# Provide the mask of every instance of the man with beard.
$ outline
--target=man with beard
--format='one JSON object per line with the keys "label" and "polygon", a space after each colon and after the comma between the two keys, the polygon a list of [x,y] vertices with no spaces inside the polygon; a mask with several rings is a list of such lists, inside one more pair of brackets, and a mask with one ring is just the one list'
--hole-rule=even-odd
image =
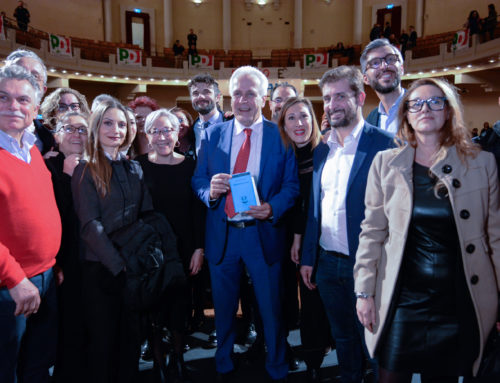
{"label": "man with beard", "polygon": [[332,335],[335,340],[342,382],[360,383],[363,378],[363,364],[366,357],[362,327],[355,313],[356,296],[354,292],[353,270],[358,243],[361,222],[364,218],[364,202],[365,188],[369,169],[376,152],[389,148],[392,144],[392,136],[365,122],[362,116],[362,108],[366,96],[364,92],[363,77],[359,70],[352,66],[341,66],[325,72],[319,84],[324,104],[324,110],[332,129],[327,141],[319,143],[314,152],[312,189],[302,253],[300,273],[306,286],[310,289],[318,288],[330,324]]}
{"label": "man with beard", "polygon": [[269,101],[269,105],[272,113],[272,121],[277,124],[278,120],[279,114],[282,108],[282,106],[289,98],[294,97],[298,95],[296,88],[292,85],[288,83],[279,83],[273,90]]}
{"label": "man with beard", "polygon": [[198,154],[201,144],[202,131],[212,125],[226,121],[231,118],[225,118],[224,114],[218,109],[218,103],[221,97],[221,93],[218,84],[213,77],[208,74],[198,74],[191,79],[188,83],[188,87],[190,94],[192,105],[195,111],[199,113],[199,117],[195,120],[193,128],[195,136],[195,140],[196,154]]}
{"label": "man with beard", "polygon": [[372,88],[376,93],[380,101],[379,106],[372,111],[365,120],[369,123],[378,127],[394,136],[398,131],[397,111],[405,90],[401,86],[401,77],[403,74],[403,59],[399,50],[389,43],[388,39],[376,39],[367,45],[362,54],[360,59],[364,83]]}

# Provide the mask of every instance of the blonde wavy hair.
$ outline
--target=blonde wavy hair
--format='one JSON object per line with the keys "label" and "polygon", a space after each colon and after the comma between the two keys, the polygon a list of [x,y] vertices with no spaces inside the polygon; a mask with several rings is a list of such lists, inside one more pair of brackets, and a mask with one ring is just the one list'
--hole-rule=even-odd
{"label": "blonde wavy hair", "polygon": [[[480,151],[480,147],[471,141],[471,135],[464,122],[463,113],[463,108],[459,96],[455,87],[443,79],[437,78],[422,78],[413,82],[403,97],[399,107],[398,114],[399,129],[396,136],[397,142],[400,147],[408,144],[415,148],[417,147],[417,142],[414,129],[408,122],[408,102],[411,98],[414,91],[418,88],[425,85],[431,85],[436,87],[442,91],[446,100],[446,105],[445,107],[449,114],[448,118],[445,122],[440,132],[440,149],[455,146],[459,157],[464,164],[468,156],[474,158]],[[434,161],[438,161],[444,153],[443,150],[439,150]]]}

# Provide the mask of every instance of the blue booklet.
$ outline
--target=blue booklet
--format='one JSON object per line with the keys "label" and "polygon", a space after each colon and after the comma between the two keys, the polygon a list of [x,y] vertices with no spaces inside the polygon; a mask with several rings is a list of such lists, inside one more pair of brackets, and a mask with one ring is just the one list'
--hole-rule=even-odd
{"label": "blue booklet", "polygon": [[249,172],[233,174],[229,181],[232,195],[235,212],[238,213],[248,211],[250,206],[260,206],[260,201],[256,187],[254,179]]}

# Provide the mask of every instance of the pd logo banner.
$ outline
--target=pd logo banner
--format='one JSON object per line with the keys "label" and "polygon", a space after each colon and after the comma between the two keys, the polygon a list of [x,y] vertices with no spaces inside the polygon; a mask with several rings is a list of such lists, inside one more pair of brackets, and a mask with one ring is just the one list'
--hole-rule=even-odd
{"label": "pd logo banner", "polygon": [[66,37],[50,34],[49,37],[50,41],[49,42],[50,48],[49,50],[51,54],[68,56],[72,56],[71,43],[71,39]]}
{"label": "pd logo banner", "polygon": [[304,57],[304,68],[324,68],[328,67],[328,53],[319,53],[317,54],[305,54]]}
{"label": "pd logo banner", "polygon": [[466,48],[468,48],[469,44],[469,29],[465,29],[465,30],[458,31],[455,33],[452,45],[453,47],[453,51],[460,50]]}
{"label": "pd logo banner", "polygon": [[142,65],[142,50],[138,50],[122,48],[117,48],[117,58],[118,64],[137,65],[139,66]]}
{"label": "pd logo banner", "polygon": [[214,55],[190,55],[189,58],[189,66],[190,68],[201,69],[214,69]]}

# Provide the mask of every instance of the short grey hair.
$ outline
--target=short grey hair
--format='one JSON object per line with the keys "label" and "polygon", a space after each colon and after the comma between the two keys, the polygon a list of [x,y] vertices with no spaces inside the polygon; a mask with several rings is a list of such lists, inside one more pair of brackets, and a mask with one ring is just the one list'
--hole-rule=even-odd
{"label": "short grey hair", "polygon": [[112,96],[108,94],[100,94],[94,98],[91,107],[91,113],[93,113],[101,103],[108,101],[113,101],[119,103],[121,102],[113,96]]}
{"label": "short grey hair", "polygon": [[28,81],[30,85],[31,85],[35,92],[35,99],[36,105],[39,105],[42,95],[42,91],[39,87],[38,83],[33,75],[23,67],[18,65],[9,65],[3,67],[0,71],[0,82],[4,80],[9,80]]}
{"label": "short grey hair", "polygon": [[148,134],[152,128],[157,119],[162,117],[166,117],[171,123],[173,128],[179,133],[180,127],[180,123],[178,118],[172,113],[168,109],[162,108],[148,114],[145,121],[144,128],[145,133]]}
{"label": "short grey hair", "polygon": [[263,97],[267,95],[268,84],[268,80],[266,76],[258,69],[254,67],[250,66],[242,66],[235,70],[232,75],[229,81],[229,92],[231,96],[233,92],[235,84],[240,77],[245,76],[253,76],[257,78],[258,83],[259,96]]}
{"label": "short grey hair", "polygon": [[65,123],[69,118],[74,117],[80,117],[84,119],[88,129],[89,123],[89,115],[85,113],[74,111],[70,111],[61,116],[61,118],[57,121],[56,126],[54,131],[55,133],[59,133],[65,124]]}
{"label": "short grey hair", "polygon": [[403,65],[403,58],[400,51],[385,38],[380,38],[372,41],[365,47],[361,55],[360,60],[361,67],[362,73],[365,73],[367,68],[367,57],[370,51],[381,47],[388,46],[392,49],[394,54],[398,55],[399,60]]}
{"label": "short grey hair", "polygon": [[42,60],[37,54],[32,51],[20,48],[10,53],[5,60],[5,64],[6,66],[14,64],[20,65],[18,63],[21,59],[26,58],[30,58],[36,60],[41,66],[43,70],[42,77],[43,75],[44,86],[48,85],[47,84],[47,68]]}

